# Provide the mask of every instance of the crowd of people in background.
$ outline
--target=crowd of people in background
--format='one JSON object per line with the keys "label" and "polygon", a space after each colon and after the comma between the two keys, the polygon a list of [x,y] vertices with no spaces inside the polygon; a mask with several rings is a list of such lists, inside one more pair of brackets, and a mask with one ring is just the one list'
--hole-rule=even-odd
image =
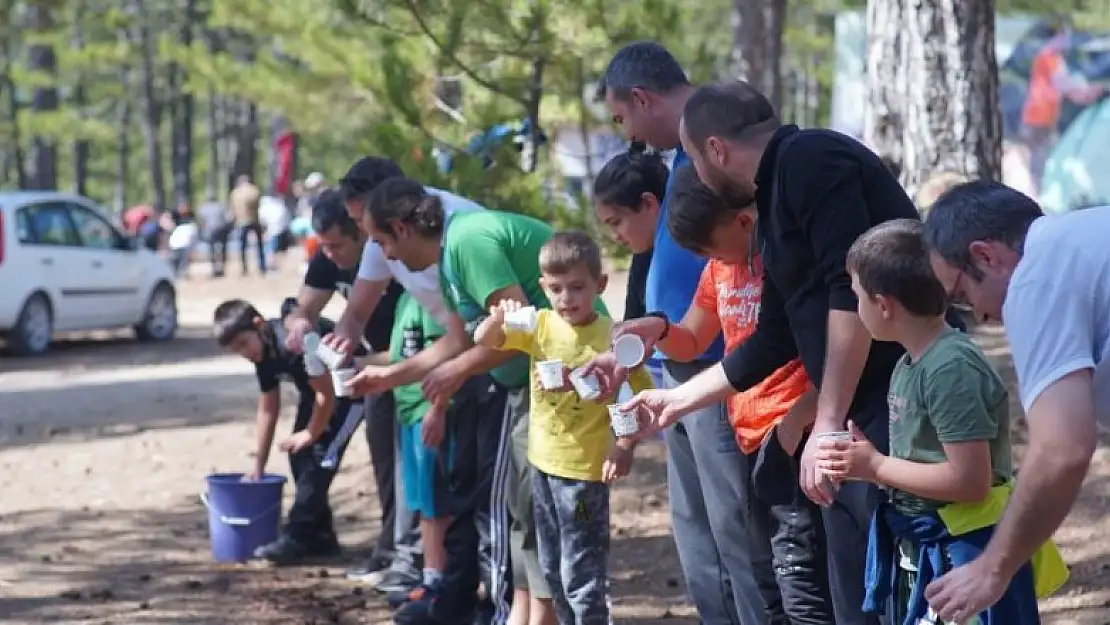
{"label": "crowd of people in background", "polygon": [[[633,255],[624,320],[614,320],[599,297],[608,282],[596,239],[513,212],[490,209],[409,178],[388,158],[363,157],[329,190],[315,174],[305,182],[303,210],[317,243],[295,301],[269,320],[244,300],[226,301],[213,315],[219,344],[255,363],[260,393],[254,476],[264,472],[274,435],[279,379],[291,378],[301,396],[293,432],[279,446],[290,454],[297,495],[281,537],[255,555],[285,565],[337,552],[326,492],[358,421],[363,419],[385,528],[367,561],[349,570],[348,577],[386,594],[400,624],[586,625],[609,622],[610,486],[632,471],[639,441],[663,433],[672,530],[688,594],[703,623],[715,625],[972,623],[1018,625],[1039,623],[1037,600],[1062,586],[1068,573],[1050,538],[1072,505],[1094,449],[1096,419],[1110,420],[1110,254],[1099,238],[1110,232],[1110,211],[1103,208],[1049,218],[1027,197],[998,183],[939,177],[918,195],[926,220],[882,158],[839,132],[782,125],[767,98],[745,82],[696,86],[662,45],[641,41],[618,51],[602,77],[600,94],[634,147],[604,165],[593,188],[595,218]],[[261,272],[295,218],[268,216],[258,188],[243,177],[232,192],[227,210],[211,202],[200,208],[200,226],[178,232],[192,217],[184,207],[162,225],[173,251],[237,227],[246,268],[246,239],[254,232]],[[1017,477],[1012,464],[1008,390],[963,327],[967,319],[1006,324],[1030,432],[1024,471]],[[348,302],[334,323],[320,314],[335,292]],[[627,337],[644,347],[632,362],[611,346]],[[674,150],[669,168],[657,151]]]}

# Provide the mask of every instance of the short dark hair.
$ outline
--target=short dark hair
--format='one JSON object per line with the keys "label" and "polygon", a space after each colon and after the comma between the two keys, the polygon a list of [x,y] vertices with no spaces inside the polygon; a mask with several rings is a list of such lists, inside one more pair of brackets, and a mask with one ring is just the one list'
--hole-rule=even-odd
{"label": "short dark hair", "polygon": [[439,197],[426,191],[422,184],[409,178],[398,177],[385,180],[368,195],[366,209],[378,229],[387,234],[394,235],[391,220],[397,220],[412,226],[421,236],[437,236],[442,234],[445,222],[445,212]]}
{"label": "short dark hair", "polygon": [[753,206],[752,202],[741,206],[732,206],[720,195],[716,193],[702,182],[691,164],[687,163],[679,167],[672,175],[674,179],[668,195],[667,226],[672,238],[680,247],[701,255],[711,243],[713,230],[739,211]]}
{"label": "short dark hair", "polygon": [[563,275],[578,265],[585,265],[591,276],[598,280],[602,273],[602,264],[600,246],[587,234],[580,231],[562,231],[554,234],[541,248],[539,254],[539,262],[542,273],[546,275]]}
{"label": "short dark hair", "polygon": [[665,194],[669,171],[661,156],[657,153],[635,152],[630,150],[614,157],[608,161],[598,174],[594,182],[593,195],[594,201],[598,203],[623,207],[636,211],[640,210],[642,194],[647,193],[653,194],[661,203]]}
{"label": "short dark hair", "polygon": [[213,317],[214,335],[220,347],[227,347],[241,333],[249,331],[257,331],[256,320],[262,316],[253,305],[241,299],[232,299],[223,302],[216,307]]}
{"label": "short dark hair", "polygon": [[312,209],[312,227],[314,232],[321,234],[338,226],[341,233],[356,240],[361,236],[358,224],[351,218],[344,205],[342,194],[338,191],[330,189],[323,192],[316,201]]}
{"label": "short dark hair", "polygon": [[934,251],[948,263],[968,273],[971,278],[979,281],[983,274],[973,262],[969,249],[972,242],[989,240],[1003,243],[1021,254],[1028,231],[1033,222],[1045,214],[1035,201],[1026,195],[999,182],[988,180],[977,180],[955,186],[939,197],[929,211],[924,228],[924,241],[929,250]]}
{"label": "short dark hair", "polygon": [[392,159],[368,156],[358,160],[338,182],[340,191],[344,200],[364,195],[372,191],[385,180],[404,176],[402,169]]}
{"label": "short dark hair", "polygon": [[909,313],[921,317],[935,317],[944,315],[947,307],[947,295],[932,269],[922,235],[923,224],[917,219],[896,219],[874,226],[858,238],[850,248],[847,255],[847,269],[856,276],[863,290],[869,297],[886,296],[898,301]]}
{"label": "short dark hair", "polygon": [[628,44],[620,49],[612,58],[599,81],[597,92],[597,98],[602,99],[610,92],[614,98],[625,101],[629,99],[633,88],[638,88],[655,93],[664,94],[690,83],[678,60],[661,44],[649,41],[642,41]]}
{"label": "short dark hair", "polygon": [[684,106],[683,120],[688,138],[698,147],[702,147],[711,135],[731,141],[740,141],[772,132],[782,125],[772,105],[765,95],[745,81],[733,81],[699,87]]}

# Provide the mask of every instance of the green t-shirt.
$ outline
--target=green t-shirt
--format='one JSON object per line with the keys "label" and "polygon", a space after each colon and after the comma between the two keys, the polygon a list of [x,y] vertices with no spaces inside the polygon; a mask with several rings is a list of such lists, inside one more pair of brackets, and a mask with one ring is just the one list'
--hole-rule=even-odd
{"label": "green t-shirt", "polygon": [[[979,349],[966,334],[953,329],[946,329],[916,362],[911,362],[908,353],[900,359],[893,371],[888,398],[890,414],[890,455],[894,457],[920,463],[938,463],[947,461],[942,444],[988,440],[995,486],[1012,478],[1012,465],[1008,397],[1005,385]],[[921,515],[947,503],[928,500],[896,490],[893,494],[894,505],[904,513]]]}
{"label": "green t-shirt", "polygon": [[[549,225],[531,217],[504,211],[486,210],[456,213],[450,216],[445,230],[439,266],[441,287],[446,305],[459,314],[471,335],[488,312],[490,296],[500,290],[513,285],[520,285],[530,304],[538,308],[550,308],[550,304],[540,285],[539,251],[555,232]],[[529,373],[528,357],[521,355],[493,369],[490,373],[495,380],[510,388],[518,388],[527,384]],[[604,314],[609,315],[601,299],[596,298],[595,308]]]}
{"label": "green t-shirt", "polygon": [[[444,331],[426,310],[422,308],[412,296],[405,292],[400,297],[396,307],[390,343],[390,362],[397,362],[413,356],[442,336]],[[406,426],[421,421],[430,406],[421,389],[421,381],[411,384],[399,386],[393,390],[398,421]]]}

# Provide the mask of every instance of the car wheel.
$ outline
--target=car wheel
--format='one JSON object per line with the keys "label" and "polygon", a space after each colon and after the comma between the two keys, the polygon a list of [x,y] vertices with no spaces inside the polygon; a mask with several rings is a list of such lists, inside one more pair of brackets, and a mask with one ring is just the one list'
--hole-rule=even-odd
{"label": "car wheel", "polygon": [[174,338],[178,325],[175,290],[170,285],[163,283],[157,286],[152,293],[145,310],[142,323],[135,326],[136,337],[141,341],[168,341]]}
{"label": "car wheel", "polygon": [[51,307],[47,298],[41,292],[31,296],[23,306],[15,326],[11,331],[8,337],[9,350],[16,356],[34,356],[44,354],[49,347],[53,333],[53,319]]}

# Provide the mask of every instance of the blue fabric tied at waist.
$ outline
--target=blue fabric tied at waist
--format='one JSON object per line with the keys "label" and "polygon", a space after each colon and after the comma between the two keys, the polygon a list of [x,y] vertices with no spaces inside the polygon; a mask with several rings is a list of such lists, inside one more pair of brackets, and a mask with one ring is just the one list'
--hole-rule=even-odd
{"label": "blue fabric tied at waist", "polygon": [[[983,552],[993,533],[993,526],[953,537],[937,514],[907,515],[899,512],[888,501],[879,505],[872,517],[866,558],[864,612],[883,613],[896,587],[900,555],[896,545],[898,540],[910,540],[918,549],[917,572],[902,625],[915,625],[927,616],[929,607],[924,595],[925,587],[950,569],[969,563]],[[999,602],[978,615],[981,625],[1040,625],[1039,614],[1034,590],[1032,568],[1027,562],[1016,574]]]}

